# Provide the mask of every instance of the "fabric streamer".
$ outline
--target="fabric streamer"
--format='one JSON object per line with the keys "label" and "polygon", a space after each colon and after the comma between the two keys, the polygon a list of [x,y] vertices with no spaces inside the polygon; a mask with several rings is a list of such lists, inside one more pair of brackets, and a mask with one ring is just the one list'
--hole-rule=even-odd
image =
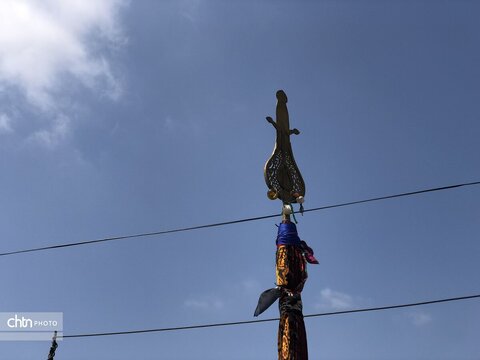
{"label": "fabric streamer", "polygon": [[[301,270],[305,270],[305,264],[301,265],[305,260],[309,263],[314,264],[318,264],[318,260],[314,256],[313,249],[308,246],[307,243],[299,238],[296,225],[290,222],[284,222],[278,225],[278,232],[276,240],[277,250],[277,287],[265,290],[260,296],[254,314],[255,318],[269,308],[276,300],[282,297],[282,294],[292,295],[302,290],[299,288],[300,284],[302,288],[307,276],[305,271],[301,273],[298,280],[291,279],[294,272],[287,263],[291,262],[288,258],[287,252],[294,253],[298,264]],[[290,283],[298,283],[292,290],[288,285]],[[282,269],[287,269],[287,272],[282,272]]]}
{"label": "fabric streamer", "polygon": [[280,298],[282,291],[280,288],[276,287],[264,291],[260,296],[254,315],[256,317],[262,313],[267,309],[279,298]]}

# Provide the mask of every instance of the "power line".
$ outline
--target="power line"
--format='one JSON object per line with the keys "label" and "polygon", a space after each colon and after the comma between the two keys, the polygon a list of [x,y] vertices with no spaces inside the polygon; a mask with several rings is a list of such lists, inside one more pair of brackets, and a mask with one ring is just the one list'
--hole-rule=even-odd
{"label": "power line", "polygon": [[[143,233],[121,236],[110,237],[98,239],[81,241],[72,243],[68,243],[48,246],[33,248],[0,253],[0,256],[5,256],[33,252],[85,245],[98,243],[144,237],[159,236],[173,233],[190,231],[195,230],[229,225],[278,217],[280,214],[275,214],[271,215],[261,216],[209,224],[187,227],[161,231]],[[396,194],[343,203],[336,204],[319,207],[305,210],[304,212],[311,212],[365,203],[402,197],[417,195],[430,192],[434,192],[448,190],[456,188],[476,185],[480,185],[480,181],[465,183],[426,189],[410,192]]]}
{"label": "power line", "polygon": [[476,185],[480,185],[480,181],[475,181],[477,182],[464,183],[446,186],[415,191],[379,197],[362,200],[355,201],[333,205],[331,205],[315,208],[304,210],[304,212],[316,211],[333,208],[359,204],[383,200],[396,198],[416,195],[431,192],[441,191],[448,190],[456,188]]}
{"label": "power line", "polygon": [[[177,327],[149,329],[125,331],[113,332],[80,334],[68,335],[63,335],[63,338],[73,338],[96,337],[105,336],[124,335],[145,333],[177,331],[184,330],[231,326],[278,321],[280,318],[270,318],[266,319],[262,319],[243,321],[195,325]],[[381,311],[402,308],[419,306],[457,301],[480,298],[480,294],[464,296],[459,297],[447,298],[411,303],[392,305],[379,307],[365,308],[314,314],[304,315],[304,318],[318,317],[365,312]]]}

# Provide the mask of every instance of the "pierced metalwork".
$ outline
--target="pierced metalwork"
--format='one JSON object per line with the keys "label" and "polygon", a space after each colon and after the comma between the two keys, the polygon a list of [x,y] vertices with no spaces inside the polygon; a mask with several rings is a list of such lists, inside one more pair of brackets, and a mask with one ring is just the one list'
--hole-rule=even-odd
{"label": "pierced metalwork", "polygon": [[266,118],[268,122],[272,124],[276,130],[276,143],[272,154],[266,163],[264,169],[265,181],[268,188],[267,196],[273,200],[277,198],[281,199],[285,203],[296,203],[299,197],[302,201],[305,194],[305,184],[294,158],[290,140],[290,135],[294,134],[297,135],[300,133],[296,128],[290,130],[288,110],[286,104],[288,100],[284,90],[279,90],[276,94],[277,101],[276,110],[276,122],[270,117]]}

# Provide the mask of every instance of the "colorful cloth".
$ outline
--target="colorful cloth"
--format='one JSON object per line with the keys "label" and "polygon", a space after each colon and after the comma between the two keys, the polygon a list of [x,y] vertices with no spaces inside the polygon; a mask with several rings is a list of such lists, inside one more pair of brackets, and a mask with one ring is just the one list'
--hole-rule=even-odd
{"label": "colorful cloth", "polygon": [[278,334],[278,360],[308,360],[308,352],[305,325],[303,319],[301,293],[308,276],[306,269],[306,263],[318,264],[313,251],[304,241],[299,238],[295,224],[287,221],[278,225],[276,260],[276,288],[266,290],[260,296],[254,316],[258,316],[279,298],[280,320]]}
{"label": "colorful cloth", "polygon": [[282,223],[278,225],[278,231],[277,238],[276,242],[277,246],[282,245],[295,245],[300,246],[301,239],[298,236],[296,225],[293,223],[289,222],[287,223]]}
{"label": "colorful cloth", "polygon": [[313,249],[309,247],[305,241],[301,240],[301,245],[300,245],[303,251],[303,254],[308,263],[315,264],[319,264],[318,260],[315,258]]}
{"label": "colorful cloth", "polygon": [[280,299],[279,303],[281,314],[278,333],[278,360],[308,360],[308,352],[306,331],[301,308],[302,306],[300,294],[292,296],[286,296]]}
{"label": "colorful cloth", "polygon": [[309,247],[305,241],[300,239],[298,235],[297,229],[295,224],[290,222],[278,224],[278,232],[276,241],[277,247],[281,245],[291,245],[300,246],[307,261],[312,264],[318,264],[318,260],[314,257],[314,253],[313,249]]}
{"label": "colorful cloth", "polygon": [[304,257],[300,246],[290,245],[281,245],[277,247],[276,260],[276,278],[277,284],[283,291],[279,301],[280,319],[278,334],[278,360],[308,360],[308,354],[306,334],[302,311],[301,292],[308,276],[306,270],[306,261]]}

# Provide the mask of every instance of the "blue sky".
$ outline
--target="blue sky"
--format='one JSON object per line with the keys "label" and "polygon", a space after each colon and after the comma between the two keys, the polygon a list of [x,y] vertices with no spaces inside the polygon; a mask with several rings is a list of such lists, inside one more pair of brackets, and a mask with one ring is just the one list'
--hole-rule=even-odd
{"label": "blue sky", "polygon": [[[275,114],[275,91],[283,88],[289,97],[290,124],[302,132],[292,140],[295,156],[307,186],[306,208],[480,179],[479,154],[480,3],[473,1],[225,1],[211,0],[145,1],[3,1],[0,5],[0,252],[103,237],[162,230],[280,212],[280,203],[267,200],[262,167],[273,149],[275,133],[264,117]],[[63,311],[65,334],[167,327],[251,319],[259,293],[274,283],[275,219],[219,228],[5,257],[0,260],[0,311]],[[313,247],[321,265],[309,267],[309,279],[303,294],[304,314],[391,304],[478,293],[480,188],[473,187],[305,214],[299,218],[299,235]],[[473,360],[479,357],[480,308],[477,300],[384,312],[311,319],[306,321],[311,359]],[[66,340],[60,343],[56,359],[214,359],[275,359],[277,323],[264,324],[181,332]],[[49,344],[4,342],[0,348],[0,359],[32,359],[47,355]],[[276,306],[261,316],[277,317]]]}

